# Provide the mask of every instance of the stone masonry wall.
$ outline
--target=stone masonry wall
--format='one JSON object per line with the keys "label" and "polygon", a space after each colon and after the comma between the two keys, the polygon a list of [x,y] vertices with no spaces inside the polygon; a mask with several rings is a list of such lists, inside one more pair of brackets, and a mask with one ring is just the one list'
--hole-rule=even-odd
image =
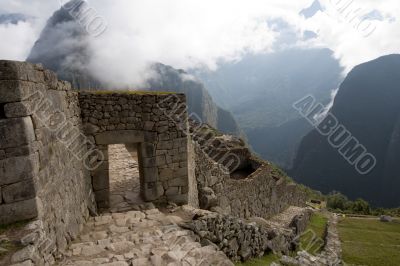
{"label": "stone masonry wall", "polygon": [[76,92],[72,91],[69,83],[59,81],[54,73],[44,69],[39,65],[8,61],[0,61],[0,194],[0,225],[28,219],[38,219],[41,232],[41,238],[28,241],[31,258],[38,266],[46,261],[51,263],[54,259],[51,254],[56,250],[62,251],[72,239],[76,237],[89,215],[89,210],[95,211],[95,207],[91,184],[90,176],[82,158],[87,152],[86,142],[81,129],[80,111],[78,105],[78,96]]}
{"label": "stone masonry wall", "polygon": [[274,173],[274,169],[269,163],[253,158],[250,161],[257,170],[245,179],[231,179],[229,172],[226,168],[209,157],[202,149],[200,145],[195,144],[195,158],[197,185],[199,195],[200,207],[217,211],[221,213],[241,218],[258,217],[267,218],[281,212],[291,205],[296,206],[304,206],[306,199],[305,193],[295,184],[289,183],[284,177]]}
{"label": "stone masonry wall", "polygon": [[[163,202],[171,201],[180,204],[186,204],[188,200],[188,186],[187,125],[186,100],[184,94],[180,94],[149,92],[106,92],[83,92],[79,95],[83,122],[86,135],[93,139],[97,147],[104,156],[98,162],[100,166],[92,172],[93,183],[97,202],[99,207],[108,207],[109,187],[107,145],[122,143],[137,143],[140,171],[141,194],[144,200]],[[176,117],[177,112],[181,115]]]}

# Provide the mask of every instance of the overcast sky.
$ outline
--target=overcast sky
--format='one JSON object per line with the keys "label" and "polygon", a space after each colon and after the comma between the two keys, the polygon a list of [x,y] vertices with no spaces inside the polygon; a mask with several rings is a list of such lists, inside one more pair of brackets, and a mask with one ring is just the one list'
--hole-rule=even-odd
{"label": "overcast sky", "polygon": [[[87,2],[101,16],[108,25],[106,31],[91,42],[95,56],[91,64],[99,71],[114,71],[119,74],[126,67],[140,69],[146,62],[156,61],[171,65],[177,68],[187,68],[203,66],[213,69],[217,67],[217,62],[237,60],[245,53],[270,53],[281,47],[275,46],[283,33],[277,28],[266,22],[278,19],[286,21],[298,38],[296,42],[289,45],[307,48],[324,47],[332,49],[341,63],[348,71],[355,65],[386,54],[399,53],[400,47],[400,0],[321,0],[322,9],[308,18],[300,15],[300,11],[310,6],[314,0],[167,0],[92,0]],[[36,18],[25,22],[0,25],[0,59],[25,60],[46,21],[64,0],[0,0],[0,13],[22,13]],[[304,42],[303,36],[305,31],[314,31],[319,37]],[[364,19],[365,14],[369,14],[369,20]]]}

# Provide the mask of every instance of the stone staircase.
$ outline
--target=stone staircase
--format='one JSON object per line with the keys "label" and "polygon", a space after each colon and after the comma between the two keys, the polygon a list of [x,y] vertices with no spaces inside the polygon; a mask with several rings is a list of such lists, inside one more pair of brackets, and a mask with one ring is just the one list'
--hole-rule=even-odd
{"label": "stone staircase", "polygon": [[58,265],[70,265],[93,266],[99,265],[128,266],[128,265],[139,266],[151,265],[158,266],[189,265],[187,266],[200,265],[233,265],[223,252],[219,251],[213,246],[202,246],[199,242],[198,237],[191,231],[183,229],[176,224],[183,222],[185,215],[173,213],[162,212],[157,209],[152,209],[143,211],[131,211],[124,213],[111,213],[91,218],[85,227],[79,239],[74,242],[69,247],[63,259],[58,261]]}

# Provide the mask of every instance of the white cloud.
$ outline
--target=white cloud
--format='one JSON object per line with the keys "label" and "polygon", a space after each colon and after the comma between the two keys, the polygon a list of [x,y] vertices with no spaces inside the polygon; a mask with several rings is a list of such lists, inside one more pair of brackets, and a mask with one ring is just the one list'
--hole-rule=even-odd
{"label": "white cloud", "polygon": [[25,60],[33,44],[37,40],[38,33],[30,22],[19,22],[18,24],[14,24],[0,25],[0,35],[2,39],[0,42],[0,58],[3,59],[23,61]]}
{"label": "white cloud", "polygon": [[[353,11],[360,8],[363,15],[373,10],[378,10],[386,20],[380,22],[375,20],[376,30],[367,38],[348,21],[344,12],[340,13],[338,8],[351,0],[320,0],[326,10],[307,20],[299,14],[300,10],[311,5],[312,0],[291,1],[287,0],[254,0],[250,1],[240,0],[145,0],[95,0],[87,2],[107,21],[108,30],[98,38],[92,38],[91,44],[94,54],[90,67],[100,77],[109,80],[118,80],[124,83],[140,83],[149,63],[157,61],[179,68],[188,68],[198,66],[206,66],[212,69],[222,60],[236,60],[244,53],[255,53],[270,52],[281,33],[270,28],[265,21],[281,17],[300,35],[306,30],[312,30],[319,33],[318,38],[305,42],[299,41],[297,45],[309,47],[327,47],[335,51],[335,55],[348,70],[355,65],[388,53],[398,53],[400,45],[400,19],[400,14],[398,0],[355,0],[352,6]],[[0,44],[0,58],[22,60],[28,53],[44,23],[59,6],[59,1],[49,0],[11,0],[0,4],[2,12],[17,12],[35,16],[36,20],[16,25],[0,25],[2,40]]]}
{"label": "white cloud", "polygon": [[[400,11],[398,1],[389,0],[381,1],[375,1],[369,0],[365,1],[354,1],[320,0],[326,10],[325,12],[320,12],[308,20],[304,20],[303,27],[316,31],[319,35],[318,39],[313,41],[312,45],[316,45],[328,47],[334,51],[336,56],[346,68],[346,72],[356,65],[376,58],[383,55],[400,52],[400,20],[390,18],[400,18]],[[385,18],[384,22],[376,20],[370,21],[366,20],[362,17],[374,10],[378,10]],[[345,5],[349,8],[344,9]]]}

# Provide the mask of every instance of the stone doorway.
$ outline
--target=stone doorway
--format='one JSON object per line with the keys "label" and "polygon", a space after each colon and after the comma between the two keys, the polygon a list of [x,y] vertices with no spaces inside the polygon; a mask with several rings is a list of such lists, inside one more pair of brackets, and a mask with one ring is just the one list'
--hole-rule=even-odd
{"label": "stone doorway", "polygon": [[109,205],[111,212],[117,212],[131,209],[137,206],[145,203],[142,197],[138,150],[138,144],[113,144],[108,146],[109,177],[110,186]]}

